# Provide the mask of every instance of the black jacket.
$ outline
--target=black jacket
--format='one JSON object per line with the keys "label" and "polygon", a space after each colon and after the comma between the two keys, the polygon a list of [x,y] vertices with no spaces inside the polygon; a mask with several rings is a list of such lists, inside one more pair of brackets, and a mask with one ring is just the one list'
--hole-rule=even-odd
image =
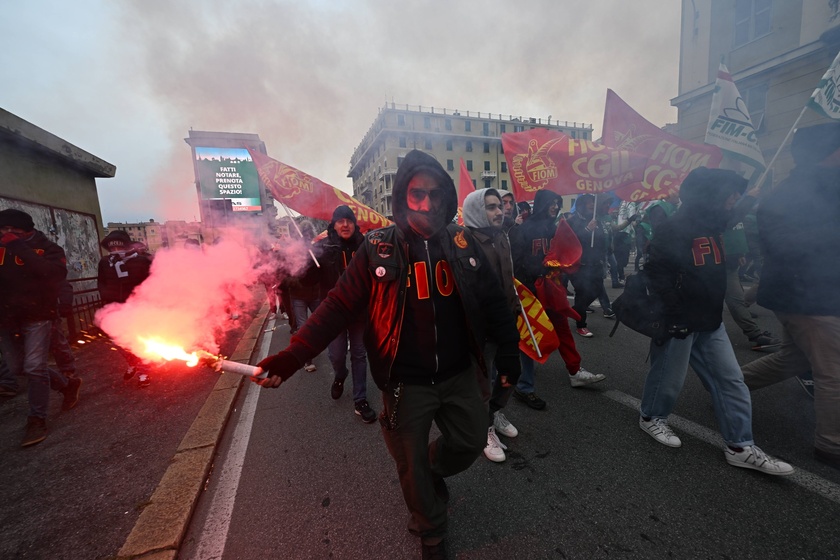
{"label": "black jacket", "polygon": [[130,250],[123,252],[114,252],[101,258],[98,265],[98,288],[103,304],[116,303],[124,303],[135,288],[143,282],[150,274],[151,258],[145,251]]}
{"label": "black jacket", "polygon": [[[465,228],[450,224],[428,240],[429,255],[418,254],[416,237],[406,223],[406,192],[409,179],[420,170],[435,174],[446,193],[446,214],[450,222],[457,209],[457,196],[454,184],[436,160],[418,151],[411,151],[397,172],[393,194],[396,225],[369,232],[344,273],[322,303],[292,339],[289,349],[301,364],[317,355],[368,306],[365,339],[371,373],[378,387],[383,390],[395,381],[419,382],[420,369],[395,365],[400,355],[417,350],[417,339],[427,336],[432,325],[440,334],[434,344],[424,346],[417,362],[423,364],[440,362],[441,354],[446,352],[445,361],[455,367],[463,357],[471,354],[477,363],[484,365],[479,343],[487,336],[500,346],[500,355],[517,356],[519,336],[498,281],[477,243]],[[454,298],[445,303],[448,314],[435,315],[433,325],[407,320],[406,306],[433,300],[436,311],[444,297]],[[425,383],[433,383],[459,372],[433,366],[424,371]],[[435,270],[426,269],[429,293],[418,275],[426,262]],[[459,349],[456,340],[463,340],[467,346]],[[452,314],[453,301],[461,313]],[[419,313],[428,307],[418,306],[415,311]],[[462,328],[459,334],[453,326]]]}
{"label": "black jacket", "polygon": [[515,277],[533,292],[535,291],[535,283],[538,278],[545,276],[548,272],[548,268],[543,265],[543,260],[550,249],[550,245],[557,230],[555,219],[547,213],[552,201],[559,199],[558,195],[550,191],[541,190],[536,193],[534,201],[534,210],[531,216],[519,226],[512,229],[510,234],[511,250],[514,262],[514,269]]}
{"label": "black jacket", "polygon": [[840,260],[837,256],[840,249],[840,228],[836,222],[840,213],[840,169],[815,166],[797,166],[790,176],[759,202],[757,214],[760,245],[764,261],[757,299],[759,304],[775,311],[794,314],[840,316]]}
{"label": "black jacket", "polygon": [[60,246],[51,241],[40,231],[34,230],[28,239],[19,239],[0,246],[0,326],[7,328],[15,328],[25,322],[49,320],[56,318],[60,289],[67,273],[65,252]]}

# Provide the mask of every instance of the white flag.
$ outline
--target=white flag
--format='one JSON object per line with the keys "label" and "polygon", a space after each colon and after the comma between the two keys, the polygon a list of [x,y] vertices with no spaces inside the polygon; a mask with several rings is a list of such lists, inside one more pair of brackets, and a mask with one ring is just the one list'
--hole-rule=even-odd
{"label": "white flag", "polygon": [[717,146],[723,150],[729,155],[759,169],[765,169],[764,158],[758,145],[755,131],[744,100],[740,95],[725,65],[720,64],[713,95],[709,121],[705,139],[705,143]]}
{"label": "white flag", "polygon": [[809,100],[808,105],[816,111],[831,119],[840,119],[840,94],[837,90],[840,77],[840,53],[839,53],[823,76],[817,87]]}

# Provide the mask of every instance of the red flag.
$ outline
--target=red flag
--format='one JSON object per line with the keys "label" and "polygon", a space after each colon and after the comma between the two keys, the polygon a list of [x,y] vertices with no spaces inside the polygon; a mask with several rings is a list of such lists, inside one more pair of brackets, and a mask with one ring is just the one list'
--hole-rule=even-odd
{"label": "red flag", "polygon": [[346,193],[296,169],[259,152],[249,149],[252,158],[262,181],[277,200],[300,214],[310,217],[330,221],[335,208],[340,205],[347,205],[355,214],[360,231],[364,232],[383,227],[391,223],[388,219],[356,200]]}
{"label": "red flag", "polygon": [[467,169],[465,161],[461,157],[460,162],[460,169],[458,189],[458,206],[457,217],[459,225],[463,225],[463,207],[464,201],[468,194],[475,191],[475,187],[472,182],[471,178]]}
{"label": "red flag", "polygon": [[649,160],[643,181],[617,189],[615,193],[620,199],[634,201],[654,200],[667,197],[678,192],[679,186],[691,170],[701,166],[717,168],[722,160],[721,150],[715,146],[691,143],[665,132],[645,119],[624,102],[614,91],[608,89],[607,93],[602,137],[605,145],[618,149],[628,150],[648,156]]}
{"label": "red flag", "polygon": [[521,313],[517,318],[517,325],[520,335],[519,347],[522,352],[540,363],[545,363],[551,354],[559,348],[559,340],[553,325],[539,300],[522,284],[518,280],[514,279],[515,286],[535,339],[542,356],[538,356],[528,328]]}
{"label": "red flag", "polygon": [[618,150],[591,141],[573,139],[560,132],[542,128],[536,128],[522,132],[502,134],[502,144],[509,168],[514,189],[514,195],[517,200],[532,200],[536,191],[546,189],[562,195],[589,193],[595,194],[614,190],[625,185],[637,183],[643,179],[647,157],[624,150]]}
{"label": "red flag", "polygon": [[563,272],[568,273],[573,273],[578,269],[582,252],[582,247],[578,237],[565,219],[561,219],[554,236],[550,244],[550,248],[543,260],[543,265],[553,269],[559,269]]}

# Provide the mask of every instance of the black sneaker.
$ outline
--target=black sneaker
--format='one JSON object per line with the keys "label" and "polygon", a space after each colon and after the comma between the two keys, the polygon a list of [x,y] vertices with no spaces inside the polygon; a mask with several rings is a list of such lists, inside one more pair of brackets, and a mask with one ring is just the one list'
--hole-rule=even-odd
{"label": "black sneaker", "polygon": [[124,373],[123,380],[124,378],[124,382],[126,382],[133,378],[137,371],[135,367],[129,367]]}
{"label": "black sneaker", "polygon": [[607,309],[603,311],[603,316],[604,318],[608,318],[610,319],[615,318],[616,315],[612,309]]}
{"label": "black sneaker", "polygon": [[62,391],[64,396],[62,404],[62,410],[67,411],[75,407],[79,400],[80,388],[82,381],[79,377],[68,378],[68,386]]}
{"label": "black sneaker", "polygon": [[765,331],[757,336],[750,339],[752,346],[751,350],[758,351],[776,350],[781,344],[781,340],[775,338],[769,331]]}
{"label": "black sneaker", "polygon": [[517,399],[526,404],[533,409],[538,410],[543,410],[546,406],[546,402],[537,396],[535,392],[525,393],[515,389],[514,391],[514,395]]}
{"label": "black sneaker", "polygon": [[814,397],[814,382],[812,372],[810,370],[805,373],[796,377],[796,378],[800,385],[809,397],[813,399]]}
{"label": "black sneaker", "polygon": [[332,399],[337,400],[342,396],[343,392],[343,385],[344,381],[335,379],[331,387],[331,395]]}
{"label": "black sneaker", "polygon": [[22,441],[21,442],[21,447],[27,447],[42,442],[47,436],[47,429],[45,419],[39,418],[40,417],[29,416]]}
{"label": "black sneaker", "polygon": [[355,414],[359,415],[365,423],[369,424],[374,422],[377,418],[376,414],[370,407],[366,399],[355,403]]}
{"label": "black sneaker", "polygon": [[138,376],[138,387],[141,388],[145,388],[149,386],[151,381],[150,376],[147,374],[143,373]]}
{"label": "black sneaker", "polygon": [[422,549],[422,560],[448,560],[449,557],[447,543],[446,539],[442,539],[438,544],[432,545],[421,543]]}

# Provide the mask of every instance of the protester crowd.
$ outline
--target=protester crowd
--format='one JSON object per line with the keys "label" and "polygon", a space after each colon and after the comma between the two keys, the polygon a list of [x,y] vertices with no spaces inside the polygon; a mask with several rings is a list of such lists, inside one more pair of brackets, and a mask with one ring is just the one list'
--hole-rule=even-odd
{"label": "protester crowd", "polygon": [[[289,347],[259,364],[269,375],[259,384],[275,389],[299,370],[315,371],[314,358],[326,348],[333,371],[330,399],[341,400],[348,377],[352,380],[353,411],[366,424],[378,419],[411,517],[407,529],[420,538],[423,558],[447,558],[447,478],[467,469],[482,453],[492,462],[505,462],[507,447],[525,425],[514,426],[504,412],[511,396],[537,411],[548,406],[536,393],[536,360],[519,345],[525,322],[517,283],[538,296],[553,327],[572,389],[587,388],[606,379],[582,367],[586,339],[607,334],[590,330],[587,318],[596,299],[605,318],[617,319],[604,282],[622,289],[631,261],[636,274],[644,271],[662,302],[663,335],[650,341],[650,364],[639,408],[639,428],[663,446],[680,447],[683,443],[667,422],[691,366],[709,393],[724,443],[723,455],[728,464],[772,475],[791,475],[794,467],[765,453],[753,440],[751,391],[790,377],[811,375],[816,416],[815,457],[840,469],[840,297],[836,289],[840,271],[833,255],[840,240],[832,219],[840,208],[840,124],[834,123],[797,130],[792,147],[796,167],[788,179],[773,189],[747,191],[747,181],[732,171],[697,168],[684,179],[678,198],[641,203],[623,202],[607,195],[581,194],[567,214],[560,195],[540,190],[532,201],[516,201],[511,192],[489,188],[475,190],[462,202],[463,227],[454,223],[459,203],[453,181],[434,158],[417,150],[408,153],[397,172],[393,190],[394,225],[363,233],[351,208],[338,205],[321,239],[309,221],[301,219],[294,237],[312,253],[307,265],[290,273],[281,253],[264,247],[260,266],[271,312],[288,318],[292,335]],[[75,376],[72,356],[58,326],[60,293],[67,280],[64,251],[35,228],[30,215],[10,208],[0,216],[0,316],[0,398],[17,394],[17,374],[27,375],[30,411],[21,445],[29,446],[46,438],[46,412],[51,388],[62,394],[62,410],[71,410],[79,400],[81,380]],[[99,264],[99,287],[103,303],[123,302],[149,273],[150,257],[122,232],[112,232],[101,243],[108,253]],[[768,355],[741,367],[722,323],[724,304],[755,350]],[[774,311],[782,326],[781,339],[757,326],[741,282],[753,279],[758,304]],[[142,361],[125,349],[126,377],[146,387],[151,379]],[[368,369],[381,394],[379,415],[368,401]],[[442,433],[430,441],[432,422]],[[52,351],[58,371],[47,366]]]}

